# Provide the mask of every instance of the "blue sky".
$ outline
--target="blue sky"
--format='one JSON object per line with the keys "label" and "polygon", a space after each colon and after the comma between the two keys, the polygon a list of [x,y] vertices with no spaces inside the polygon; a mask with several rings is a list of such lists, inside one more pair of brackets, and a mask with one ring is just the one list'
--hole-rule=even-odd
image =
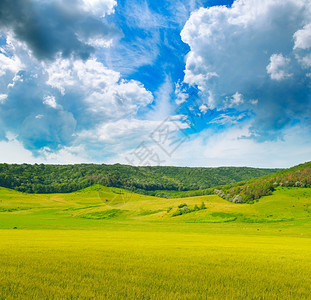
{"label": "blue sky", "polygon": [[10,163],[78,163],[83,162],[106,163],[128,163],[136,165],[218,166],[286,167],[311,160],[311,3],[307,0],[269,0],[203,1],[82,0],[3,0],[0,6],[0,161]]}

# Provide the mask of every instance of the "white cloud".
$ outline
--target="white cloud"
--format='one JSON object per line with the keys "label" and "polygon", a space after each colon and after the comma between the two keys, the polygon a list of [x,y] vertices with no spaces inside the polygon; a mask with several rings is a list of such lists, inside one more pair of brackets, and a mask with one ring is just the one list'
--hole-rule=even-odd
{"label": "white cloud", "polygon": [[188,142],[183,143],[174,154],[171,159],[167,160],[167,164],[181,166],[215,167],[222,166],[241,166],[275,168],[279,168],[290,167],[310,160],[311,152],[311,140],[304,138],[310,134],[307,129],[299,126],[286,130],[282,140],[259,143],[249,138],[243,138],[250,136],[249,123],[245,123],[240,126],[235,126],[223,132],[214,132],[208,129],[195,136]]}
{"label": "white cloud", "polygon": [[301,29],[295,32],[294,37],[295,44],[294,45],[294,49],[307,49],[311,48],[311,22],[303,27],[303,29]]}
{"label": "white cloud", "polygon": [[165,126],[172,129],[177,127],[181,129],[185,129],[189,126],[179,121],[180,116],[176,115],[164,120],[151,120],[127,119],[122,119],[115,122],[102,123],[92,130],[79,133],[79,138],[82,139],[90,139],[90,140],[103,142],[111,144],[121,144],[124,149],[132,148],[137,144],[145,141],[150,140],[150,134],[158,127],[165,122]]}
{"label": "white cloud", "polygon": [[[297,55],[297,59],[304,69],[305,68],[310,68],[311,66],[311,54],[306,54],[308,55]],[[305,75],[308,77],[308,74]]]}
{"label": "white cloud", "polygon": [[161,150],[152,137],[162,133],[158,131],[162,126],[166,130],[161,134],[165,135],[169,132],[173,133],[177,130],[188,128],[188,125],[179,121],[181,117],[177,115],[163,120],[150,120],[128,119],[124,119],[114,122],[104,123],[99,125],[94,129],[90,130],[86,130],[78,134],[77,141],[85,144],[85,140],[92,149],[93,144],[102,148],[102,150],[105,154],[105,163],[121,163],[130,164],[129,160],[136,160],[131,164],[136,165],[143,165],[143,161],[139,162],[133,155],[133,152],[143,146],[150,153],[155,153],[157,157],[163,159],[165,153]]}
{"label": "white cloud", "polygon": [[114,13],[114,8],[117,4],[118,3],[114,0],[82,0],[82,8],[92,13],[101,17],[104,17],[105,15]]}
{"label": "white cloud", "polygon": [[15,140],[5,141],[0,141],[0,162],[3,163],[26,163],[24,162],[30,163],[43,162],[40,158],[36,158],[32,155],[31,151],[25,149],[21,143],[14,139]]}
{"label": "white cloud", "polygon": [[7,71],[8,71],[14,74],[19,71],[22,67],[23,65],[17,56],[10,57],[2,53],[0,53],[0,76],[1,76],[5,75]]}
{"label": "white cloud", "polygon": [[[219,75],[217,73],[210,70],[210,66],[206,65],[202,56],[198,55],[193,52],[190,52],[187,56],[185,73],[184,82],[188,83],[190,85],[197,85],[200,90],[202,91],[206,91],[205,83],[214,77],[218,77]],[[182,40],[186,42],[184,39]]]}
{"label": "white cloud", "polygon": [[[9,129],[18,135],[18,140],[23,142],[25,147],[30,149],[42,158],[44,153],[46,159],[57,160],[52,154],[59,153],[59,147],[74,145],[81,141],[81,145],[88,145],[90,141],[94,147],[105,143],[97,129],[113,122],[130,119],[138,119],[137,114],[141,109],[144,114],[147,110],[147,106],[154,100],[152,93],[146,90],[142,83],[134,80],[124,80],[120,73],[108,68],[94,57],[83,61],[72,58],[64,59],[60,56],[53,62],[47,61],[41,62],[36,59],[24,44],[8,36],[10,47],[10,59],[16,61],[23,61],[23,65],[6,64],[8,70],[15,71],[4,79],[2,86],[7,87],[8,101],[5,101],[6,97],[5,90],[1,90],[0,102],[6,105],[0,112],[7,119],[6,109],[14,113],[14,120],[9,121],[15,124],[10,127],[1,119],[1,136]],[[99,156],[104,157],[110,151],[97,153],[88,147],[87,149],[96,160]],[[78,134],[85,131],[95,133],[97,140],[96,142],[90,134],[82,140]],[[49,153],[44,147],[46,144],[52,149]],[[144,120],[138,126],[143,127]],[[6,58],[5,62],[12,62]],[[18,73],[20,67],[24,69]],[[22,101],[25,97],[29,101]],[[8,44],[4,48],[9,48]]]}
{"label": "white cloud", "polygon": [[104,116],[109,119],[119,119],[123,117],[127,117],[135,115],[138,112],[139,108],[144,107],[152,102],[153,98],[152,94],[144,89],[144,87],[139,82],[131,80],[132,81],[127,81],[121,80],[120,84],[113,85],[106,89],[102,91],[96,91],[90,94],[85,100],[89,107],[89,111]]}
{"label": "white cloud", "polygon": [[82,145],[78,145],[80,146],[63,147],[57,151],[52,151],[47,147],[44,148],[39,151],[39,153],[45,163],[64,164],[90,163],[91,163],[91,161],[87,154],[84,146]]}
{"label": "white cloud", "polygon": [[202,112],[204,115],[208,110],[208,106],[204,104],[202,104],[199,108],[200,112]]}
{"label": "white cloud", "polygon": [[[290,73],[280,70],[274,73],[273,62],[276,58],[281,59],[282,66],[290,62],[284,56],[272,56],[287,45],[292,47],[292,35],[299,28],[301,21],[306,22],[311,19],[311,3],[307,0],[265,0],[261,1],[253,0],[235,0],[231,8],[223,6],[216,6],[208,8],[202,8],[192,13],[181,33],[182,40],[190,46],[191,50],[187,55],[184,82],[195,85],[206,95],[212,93],[216,105],[222,105],[226,97],[234,93],[233,89],[238,90],[244,95],[245,88],[257,84],[264,79],[265,66],[269,64],[269,58],[272,57],[272,65],[268,68],[273,77],[279,79],[288,77]],[[278,33],[282,31],[282,36]]]}
{"label": "white cloud", "polygon": [[45,96],[43,99],[43,103],[47,105],[48,106],[52,107],[52,108],[56,109],[58,106],[56,102],[56,100],[54,96]]}
{"label": "white cloud", "polygon": [[[235,0],[232,7],[220,6],[202,8],[192,13],[181,32],[181,39],[190,46],[190,51],[186,57],[186,62],[184,82],[197,87],[204,102],[208,99],[207,105],[212,108],[223,109],[231,107],[237,110],[249,110],[254,112],[252,130],[257,133],[256,138],[261,139],[274,139],[280,136],[283,129],[290,125],[293,119],[302,120],[310,114],[310,107],[309,103],[310,91],[307,81],[301,80],[311,71],[305,68],[310,65],[309,49],[294,48],[294,43],[300,47],[306,48],[309,44],[307,39],[309,27],[304,24],[311,24],[311,2],[307,0]],[[303,28],[303,32],[298,31]],[[293,37],[295,33],[296,41]]]}
{"label": "white cloud", "polygon": [[271,79],[279,81],[290,77],[294,75],[289,73],[285,70],[290,62],[290,59],[285,57],[281,54],[273,54],[270,58],[270,62],[268,66],[266,67],[268,75],[269,74],[271,78]]}
{"label": "white cloud", "polygon": [[[12,73],[14,77],[14,75],[25,66],[20,58],[17,54],[16,47],[16,42],[18,42],[13,39],[11,32],[10,34],[9,32],[6,38],[6,44],[0,47],[0,77],[4,75],[8,72]],[[22,45],[18,45],[19,47]]]}
{"label": "white cloud", "polygon": [[230,124],[228,125],[236,124],[246,116],[244,113],[236,116],[235,115],[221,114],[217,117],[210,121],[209,124],[217,124],[221,125]]}
{"label": "white cloud", "polygon": [[76,163],[89,163],[91,162],[87,155],[85,150],[83,146],[64,147],[56,151],[52,151],[46,147],[39,151],[40,156],[34,157],[31,151],[25,149],[22,143],[18,141],[14,135],[8,134],[8,141],[0,141],[0,163],[18,163],[16,164],[28,163],[32,164],[37,163],[71,164]]}
{"label": "white cloud", "polygon": [[0,94],[0,103],[5,103],[3,102],[7,99],[8,95],[6,94]]}
{"label": "white cloud", "polygon": [[257,105],[258,103],[258,99],[251,99],[250,102],[252,105]]}
{"label": "white cloud", "polygon": [[50,64],[43,63],[43,66],[48,74],[47,84],[60,90],[63,95],[66,93],[66,89],[68,90],[75,88],[83,89],[89,92],[93,90],[101,90],[108,86],[112,85],[119,81],[120,77],[119,73],[109,69],[95,59],[90,59],[85,62],[68,59],[63,59],[59,58],[54,62]]}
{"label": "white cloud", "polygon": [[108,40],[106,39],[93,38],[88,40],[88,44],[94,47],[99,48],[107,48],[111,47],[113,43],[113,39]]}
{"label": "white cloud", "polygon": [[182,86],[182,85],[179,80],[175,85],[175,95],[176,97],[175,102],[177,105],[181,105],[182,103],[186,102],[189,97],[189,96],[186,92],[186,91]]}
{"label": "white cloud", "polygon": [[2,94],[9,92],[4,90],[13,85],[15,80],[17,80],[17,73],[25,67],[25,63],[22,63],[23,59],[18,56],[15,45],[12,41],[12,37],[10,35],[6,37],[6,44],[0,47],[0,90]]}
{"label": "white cloud", "polygon": [[[153,144],[147,144],[149,150],[158,155],[163,162],[162,165],[192,166],[204,166],[208,167],[229,166],[241,166],[264,167],[270,168],[277,167],[290,167],[306,161],[310,161],[311,149],[311,144],[310,140],[304,138],[309,134],[304,127],[297,126],[286,131],[283,140],[258,143],[248,138],[242,138],[250,136],[249,125],[250,124],[246,123],[241,126],[235,126],[221,133],[216,133],[208,129],[197,135],[192,137],[192,139],[181,144],[171,158],[161,152],[157,146]],[[84,146],[80,146],[64,147],[57,151],[52,151],[48,148],[41,149],[39,157],[34,157],[30,151],[25,149],[21,143],[17,141],[15,137],[11,137],[8,141],[0,141],[0,163],[53,163],[57,164],[80,163],[85,163],[94,162],[94,159],[90,159]],[[107,126],[102,132],[103,134],[108,133],[108,139],[102,135],[111,149],[111,156],[103,161],[106,163],[129,163],[125,158],[132,158],[131,154],[145,139],[135,140],[131,151],[124,149],[122,139],[127,135],[129,140],[132,134],[144,124],[134,119],[126,132],[126,123],[122,124],[119,132],[116,126],[111,125],[111,130],[116,130],[115,140],[109,138],[109,131]],[[145,127],[144,134],[148,136],[148,132],[153,129],[156,124],[150,124]],[[116,141],[120,141],[119,145]]]}
{"label": "white cloud", "polygon": [[242,94],[241,94],[238,92],[236,92],[232,97],[232,102],[230,102],[234,105],[239,105],[243,103],[244,102]]}
{"label": "white cloud", "polygon": [[226,99],[226,108],[231,108],[235,106],[238,106],[244,103],[243,96],[243,95],[238,92],[236,92],[236,93]]}
{"label": "white cloud", "polygon": [[112,122],[103,124],[99,126],[96,130],[96,135],[99,141],[115,144],[119,142],[124,144],[125,149],[129,147],[128,143],[135,144],[142,142],[148,139],[148,135],[159,125],[159,121],[153,121],[133,119],[123,119],[116,122]]}
{"label": "white cloud", "polygon": [[120,73],[107,68],[100,62],[93,58],[86,61],[78,61],[58,59],[55,63],[46,66],[46,70],[49,76],[47,84],[58,89],[64,95],[68,92],[73,92],[83,94],[84,102],[88,107],[88,111],[92,113],[97,114],[109,119],[118,119],[127,115],[135,115],[140,108],[149,105],[153,100],[153,95],[148,91],[144,87],[140,82],[133,80],[127,80],[121,79]]}
{"label": "white cloud", "polygon": [[59,59],[55,62],[47,66],[44,63],[43,66],[48,74],[48,79],[46,83],[51,86],[58,89],[61,93],[63,95],[65,95],[66,89],[66,87],[70,86],[74,86],[75,82],[71,75],[71,71],[70,60],[65,60]]}
{"label": "white cloud", "polygon": [[13,88],[17,82],[23,82],[23,79],[21,75],[17,74],[14,74],[16,75],[12,78],[11,82],[6,86],[9,88]]}

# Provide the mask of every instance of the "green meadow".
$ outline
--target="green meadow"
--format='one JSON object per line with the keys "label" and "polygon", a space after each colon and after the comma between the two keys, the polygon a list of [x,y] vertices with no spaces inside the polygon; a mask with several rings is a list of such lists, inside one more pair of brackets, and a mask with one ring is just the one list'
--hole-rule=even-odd
{"label": "green meadow", "polygon": [[[253,204],[235,204],[222,199],[215,195],[169,199],[140,195],[125,190],[97,185],[77,192],[65,194],[26,194],[0,187],[0,299],[310,299],[311,283],[311,188],[278,188],[272,195],[264,197]],[[186,212],[178,215],[180,207],[187,208]]]}

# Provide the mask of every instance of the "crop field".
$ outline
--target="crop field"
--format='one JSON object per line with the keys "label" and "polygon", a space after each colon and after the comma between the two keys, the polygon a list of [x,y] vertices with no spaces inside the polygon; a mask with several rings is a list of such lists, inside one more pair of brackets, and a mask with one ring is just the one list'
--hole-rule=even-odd
{"label": "crop field", "polygon": [[[233,204],[215,196],[205,196],[177,199],[168,199],[139,195],[124,190],[96,186],[70,194],[52,194],[46,195],[24,194],[0,187],[0,299],[310,299],[311,281],[311,188],[282,188],[252,204]],[[184,213],[177,214],[184,207],[188,208]]]}

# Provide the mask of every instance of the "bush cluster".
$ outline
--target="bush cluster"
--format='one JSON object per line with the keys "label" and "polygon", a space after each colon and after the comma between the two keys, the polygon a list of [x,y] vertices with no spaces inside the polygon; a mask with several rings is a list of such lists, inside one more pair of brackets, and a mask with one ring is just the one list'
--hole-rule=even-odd
{"label": "bush cluster", "polygon": [[193,209],[190,209],[186,203],[178,205],[178,209],[174,212],[172,216],[177,216],[190,213],[192,212],[201,210],[206,209],[206,206],[204,202],[203,201],[199,207],[197,204],[196,204]]}

